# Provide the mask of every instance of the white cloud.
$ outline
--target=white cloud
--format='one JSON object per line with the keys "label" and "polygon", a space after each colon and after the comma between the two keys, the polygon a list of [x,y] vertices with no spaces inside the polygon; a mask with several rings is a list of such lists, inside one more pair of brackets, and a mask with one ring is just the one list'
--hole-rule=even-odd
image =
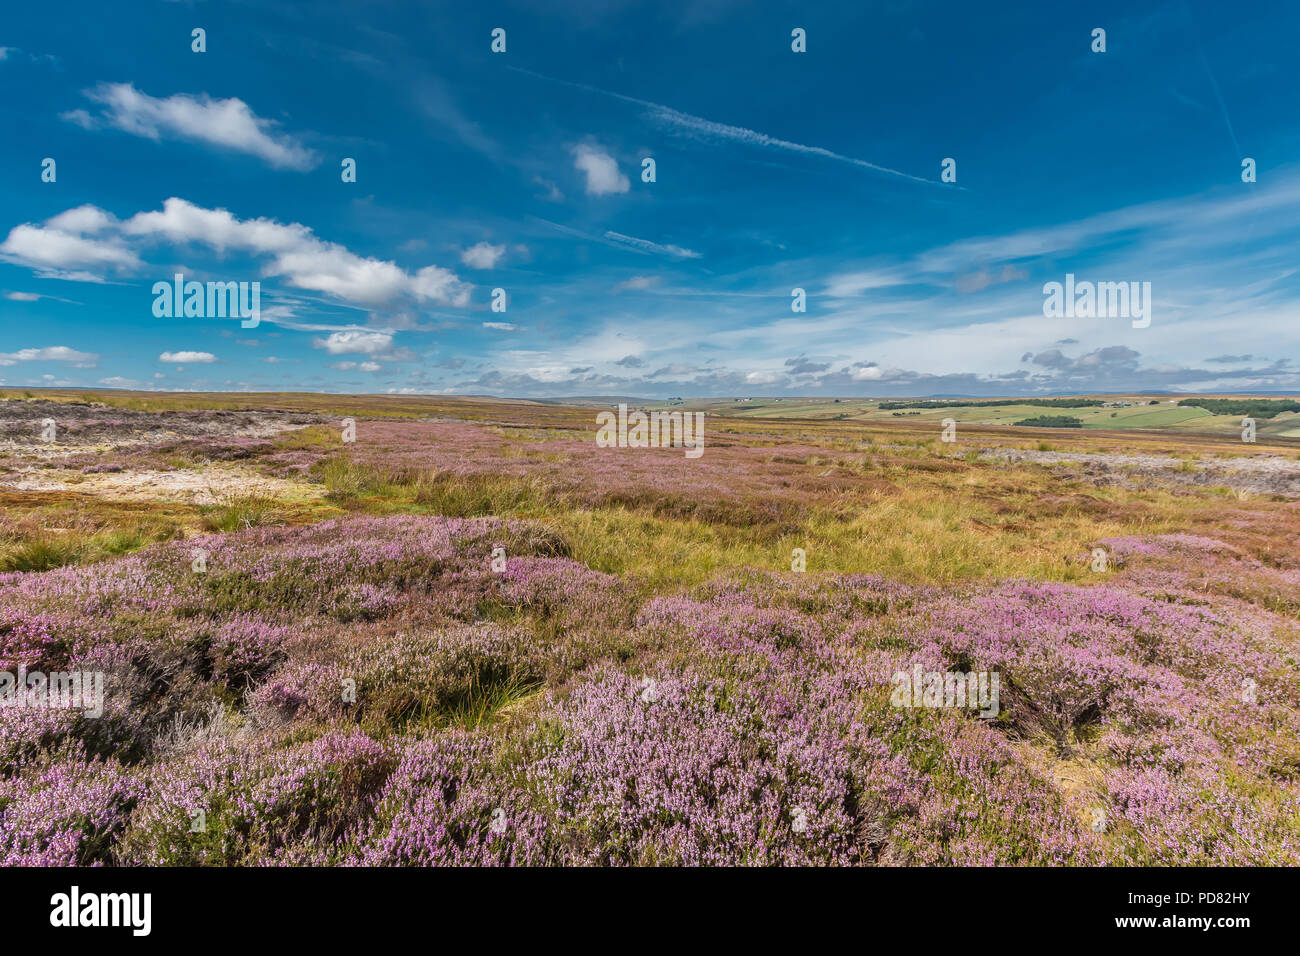
{"label": "white cloud", "polygon": [[289,286],[326,293],[365,307],[384,307],[401,298],[461,307],[468,305],[472,285],[461,281],[453,272],[433,264],[410,274],[393,262],[358,256],[339,244],[321,240],[305,225],[262,218],[241,220],[224,209],[207,209],[175,197],[165,200],[162,210],[138,213],[122,223],[95,206],[83,206],[63,212],[39,226],[28,223],[15,227],[0,248],[0,258],[38,270],[39,274],[84,281],[102,281],[105,270],[136,271],[143,264],[125,240],[165,240],[178,244],[201,243],[223,254],[234,251],[269,257],[262,275],[284,276]]}
{"label": "white cloud", "polygon": [[36,293],[13,291],[6,294],[4,297],[12,301],[35,302],[40,300],[41,295]]}
{"label": "white cloud", "polygon": [[522,72],[568,86],[582,89],[646,108],[653,120],[704,139],[732,141],[747,146],[781,150],[826,158],[920,183],[932,183],[936,182],[823,148],[783,140],[754,130],[713,121],[697,116],[684,113],[664,105],[616,93],[585,84],[555,79],[515,67]]}
{"label": "white cloud", "polygon": [[506,247],[502,245],[492,245],[484,240],[464,250],[460,256],[462,263],[471,268],[480,269],[493,269],[506,252]]}
{"label": "white cloud", "polygon": [[170,364],[210,364],[217,361],[217,357],[211,353],[199,351],[182,351],[172,352],[168,351],[160,354],[157,360]]}
{"label": "white cloud", "polygon": [[781,381],[783,376],[777,373],[770,372],[752,371],[745,376],[745,380],[748,384],[761,385],[773,384]]}
{"label": "white cloud", "polygon": [[651,254],[669,255],[676,258],[691,259],[697,259],[703,257],[700,253],[686,248],[670,244],[660,244],[647,240],[611,231],[607,231],[604,235],[605,239]]}
{"label": "white cloud", "polygon": [[856,381],[866,381],[879,380],[882,376],[882,369],[875,365],[867,365],[854,368],[851,374],[851,378]]}
{"label": "white cloud", "polygon": [[518,326],[512,323],[500,322],[492,322],[488,321],[482,323],[482,327],[492,329],[506,331],[514,331],[518,329]]}
{"label": "white cloud", "polygon": [[76,367],[86,368],[95,367],[99,358],[98,354],[82,352],[65,346],[53,346],[51,347],[23,349],[12,353],[0,353],[0,366],[11,366],[24,361],[58,361],[72,364]]}
{"label": "white cloud", "polygon": [[166,135],[185,140],[207,143],[259,157],[273,167],[305,171],[317,165],[318,159],[313,151],[301,145],[294,137],[278,132],[274,121],[256,116],[246,103],[237,98],[213,99],[206,94],[196,96],[181,93],[160,99],[136,90],[131,83],[105,83],[83,93],[86,97],[105,108],[99,116],[92,116],[84,110],[74,110],[63,114],[63,118],[89,128],[108,126],[156,141]]}
{"label": "white cloud", "polygon": [[660,276],[635,276],[618,283],[613,287],[612,291],[616,293],[623,291],[637,291],[646,290],[657,284],[660,280]]}
{"label": "white cloud", "polygon": [[392,348],[393,334],[381,332],[369,332],[357,330],[333,332],[328,338],[312,340],[315,348],[323,348],[331,354],[381,354],[387,352]]}
{"label": "white cloud", "polygon": [[0,247],[0,259],[34,269],[40,276],[89,281],[102,281],[102,274],[107,271],[128,271],[140,267],[140,259],[118,238],[90,238],[51,225],[52,220],[41,226],[27,223],[14,227]]}
{"label": "white cloud", "polygon": [[98,234],[118,224],[116,218],[102,209],[91,204],[85,204],[59,214],[46,221],[46,226],[59,231],[81,235]]}
{"label": "white cloud", "polygon": [[575,168],[584,173],[586,177],[586,193],[593,196],[627,193],[630,188],[629,180],[619,170],[616,160],[606,152],[599,148],[587,145],[580,145],[573,149]]}
{"label": "white cloud", "polygon": [[905,283],[907,280],[895,272],[887,271],[860,271],[833,276],[828,282],[825,295],[832,298],[856,297],[869,290],[885,288]]}
{"label": "white cloud", "polygon": [[114,376],[98,380],[98,384],[112,387],[123,388],[129,388],[139,386],[140,382],[118,376]]}
{"label": "white cloud", "polygon": [[137,236],[161,236],[176,242],[197,241],[211,246],[219,251],[240,250],[274,257],[264,268],[265,274],[282,275],[295,287],[328,293],[345,300],[368,306],[382,306],[404,295],[449,305],[466,306],[471,286],[461,282],[451,271],[430,265],[411,275],[391,261],[359,257],[341,245],[317,239],[310,228],[298,223],[283,224],[270,219],[240,220],[224,209],[206,209],[174,197],[165,201],[163,210],[136,214],[122,226],[125,233]]}

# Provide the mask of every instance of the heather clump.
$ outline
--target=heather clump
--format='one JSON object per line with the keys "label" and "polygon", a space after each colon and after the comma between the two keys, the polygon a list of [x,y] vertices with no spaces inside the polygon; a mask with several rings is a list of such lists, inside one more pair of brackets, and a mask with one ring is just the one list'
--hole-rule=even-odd
{"label": "heather clump", "polygon": [[507,562],[487,600],[507,609],[540,615],[562,627],[590,626],[598,623],[610,627],[626,626],[630,618],[632,606],[629,591],[618,577],[592,570],[568,558],[548,557],[521,557]]}
{"label": "heather clump", "polygon": [[[989,723],[952,711],[899,709],[890,704],[890,675],[922,659],[931,670],[943,661],[915,632],[921,623],[900,600],[894,613],[906,615],[901,625],[888,614],[859,620],[850,613],[819,618],[790,609],[774,612],[771,592],[760,587],[756,603],[746,603],[744,588],[730,584],[710,603],[663,599],[646,604],[638,624],[657,633],[674,630],[681,647],[698,646],[691,668],[731,687],[742,676],[753,695],[769,707],[755,713],[756,721],[778,735],[812,718],[832,721],[821,747],[841,747],[866,785],[847,804],[873,807],[874,818],[856,820],[855,828],[875,834],[871,855],[881,863],[1059,863],[1095,860],[1095,842],[1070,814],[1050,781]],[[881,601],[879,581],[848,576],[821,580],[818,605],[854,609]],[[674,658],[684,660],[690,652],[681,650]]]}
{"label": "heather clump", "polygon": [[406,635],[364,648],[344,669],[357,675],[356,719],[364,724],[398,732],[412,725],[437,725],[481,718],[539,687],[552,666],[561,665],[560,655],[538,643],[531,631],[489,625],[463,626],[431,634]]}
{"label": "heather clump", "polygon": [[527,778],[563,826],[570,862],[590,864],[842,864],[870,862],[881,846],[895,774],[887,772],[894,763],[881,746],[856,739],[852,697],[824,681],[809,689],[784,680],[775,684],[721,679],[689,672],[638,678],[610,670],[578,688],[556,712],[556,733],[526,765]]}
{"label": "heather clump", "polygon": [[140,865],[259,865],[277,862],[329,862],[336,842],[371,813],[373,799],[394,765],[388,750],[358,731],[332,734],[286,749],[274,749],[266,739],[218,740],[172,762],[156,766],[149,775],[148,790],[116,852],[121,863]]}
{"label": "heather clump", "polygon": [[405,733],[419,728],[432,729],[453,724],[472,726],[493,720],[502,711],[525,700],[547,683],[558,684],[606,650],[600,636],[581,631],[564,632],[560,641],[547,640],[528,627],[483,623],[383,636],[351,649],[332,663],[293,662],[275,673],[249,696],[250,711],[267,726],[297,719],[325,723],[353,720],[375,734]]}
{"label": "heather clump", "polygon": [[560,861],[556,821],[536,811],[534,798],[521,787],[521,769],[511,763],[492,739],[455,730],[438,738],[410,741],[376,801],[373,818],[361,827],[346,859],[365,865],[439,866],[444,865],[541,865]]}
{"label": "heather clump", "polygon": [[613,865],[805,863],[845,863],[869,860],[881,844],[883,804],[868,779],[868,770],[882,768],[861,757],[842,736],[844,713],[799,715],[781,696],[696,675],[637,678],[610,668],[592,676],[530,728],[496,744],[481,736],[451,736],[412,745],[389,781],[374,820],[360,837],[359,858],[367,863],[582,864]]}
{"label": "heather clump", "polygon": [[112,846],[121,834],[145,789],[137,775],[113,761],[80,762],[74,759],[61,759],[31,773],[0,781],[0,865],[85,866],[107,863]]}
{"label": "heather clump", "polygon": [[[1115,810],[1107,858],[1119,862],[1242,863],[1296,858],[1292,814],[1299,796],[1294,771],[1299,678],[1256,618],[1231,619],[1208,608],[1151,599],[1112,588],[1013,583],[984,594],[942,603],[931,610],[920,633],[925,644],[956,667],[1000,672],[1002,680],[1002,712],[994,725],[1020,740],[1046,740],[1060,757],[1082,757],[1098,768],[1102,782],[1093,798],[1097,805]],[[1240,824],[1222,832],[1210,807],[1232,813]]]}

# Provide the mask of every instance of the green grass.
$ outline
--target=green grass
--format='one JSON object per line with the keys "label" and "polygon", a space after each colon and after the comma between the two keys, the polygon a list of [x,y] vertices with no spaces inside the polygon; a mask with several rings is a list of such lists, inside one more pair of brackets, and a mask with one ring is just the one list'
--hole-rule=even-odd
{"label": "green grass", "polygon": [[35,572],[44,571],[75,563],[79,560],[83,544],[74,538],[49,536],[25,541],[0,554],[0,572]]}
{"label": "green grass", "polygon": [[177,532],[176,528],[164,522],[137,521],[133,524],[92,533],[74,530],[56,533],[45,531],[23,537],[0,547],[0,572],[38,572],[75,564],[85,564],[133,552],[149,544],[173,537]]}
{"label": "green grass", "polygon": [[280,523],[284,518],[276,499],[258,495],[245,495],[226,498],[214,504],[203,506],[200,510],[202,526],[205,530],[213,532],[230,532],[264,525]]}

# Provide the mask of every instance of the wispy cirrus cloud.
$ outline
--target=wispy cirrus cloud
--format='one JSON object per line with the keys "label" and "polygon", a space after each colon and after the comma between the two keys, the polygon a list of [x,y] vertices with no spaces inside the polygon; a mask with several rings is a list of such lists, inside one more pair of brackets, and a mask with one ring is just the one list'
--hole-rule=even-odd
{"label": "wispy cirrus cloud", "polygon": [[748,128],[715,121],[680,111],[668,106],[583,84],[551,77],[519,67],[509,67],[517,72],[639,106],[647,110],[651,121],[702,140],[723,141],[754,148],[783,151],[827,159],[920,184],[937,185],[939,181],[921,177],[827,149],[782,139]]}
{"label": "wispy cirrus cloud", "polygon": [[690,249],[671,244],[661,244],[645,239],[626,235],[612,231],[607,231],[603,234],[605,239],[649,254],[664,255],[680,259],[697,259],[702,258],[702,254]]}

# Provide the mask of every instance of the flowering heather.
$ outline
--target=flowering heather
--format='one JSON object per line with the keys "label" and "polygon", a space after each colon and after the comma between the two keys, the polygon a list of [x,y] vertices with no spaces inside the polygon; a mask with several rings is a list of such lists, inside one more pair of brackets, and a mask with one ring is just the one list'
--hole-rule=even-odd
{"label": "flowering heather", "polygon": [[252,864],[305,861],[312,855],[325,854],[348,827],[368,812],[369,803],[393,767],[386,749],[363,734],[328,734],[310,743],[282,749],[267,747],[266,741],[236,740],[218,742],[175,761],[156,766],[149,775],[148,789],[116,851],[122,863],[155,865]]}
{"label": "flowering heather", "polygon": [[514,482],[550,502],[586,508],[625,507],[668,517],[693,517],[726,525],[796,527],[812,498],[864,501],[873,484],[859,473],[862,458],[806,444],[783,441],[778,455],[761,442],[740,442],[722,426],[709,433],[708,452],[698,459],[686,460],[679,449],[596,449],[593,429],[547,430],[538,435],[466,422],[366,422],[345,452],[326,447],[307,453],[295,449],[267,456],[263,462],[283,474],[305,471],[317,477],[328,476],[329,461],[344,462],[379,480],[426,480],[434,489],[447,485],[473,487],[477,481]]}
{"label": "flowering heather", "polygon": [[0,783],[0,865],[82,866],[101,863],[124,829],[144,789],[135,775],[115,763],[59,761],[38,773]]}
{"label": "flowering heather", "polygon": [[532,811],[530,799],[518,785],[519,768],[507,766],[495,759],[493,740],[454,731],[438,738],[410,742],[376,802],[374,817],[358,830],[346,859],[365,865],[537,865],[556,861],[555,830],[547,818]]}
{"label": "flowering heather", "polygon": [[[1106,542],[1129,561],[1090,587],[1023,581],[941,588],[905,585],[879,576],[745,571],[723,574],[688,593],[654,593],[575,561],[555,533],[525,522],[400,516],[333,520],[302,528],[257,528],[166,543],[90,566],[0,576],[0,660],[7,666],[92,669],[106,674],[105,716],[0,707],[0,853],[8,863],[268,865],[1017,864],[1300,863],[1295,823],[1300,807],[1300,680],[1278,615],[1236,599],[1208,599],[1153,561],[1250,562],[1244,551],[1185,536]],[[1001,711],[989,720],[961,708],[893,706],[891,676],[919,665],[927,672],[993,672],[1001,678]]]}

